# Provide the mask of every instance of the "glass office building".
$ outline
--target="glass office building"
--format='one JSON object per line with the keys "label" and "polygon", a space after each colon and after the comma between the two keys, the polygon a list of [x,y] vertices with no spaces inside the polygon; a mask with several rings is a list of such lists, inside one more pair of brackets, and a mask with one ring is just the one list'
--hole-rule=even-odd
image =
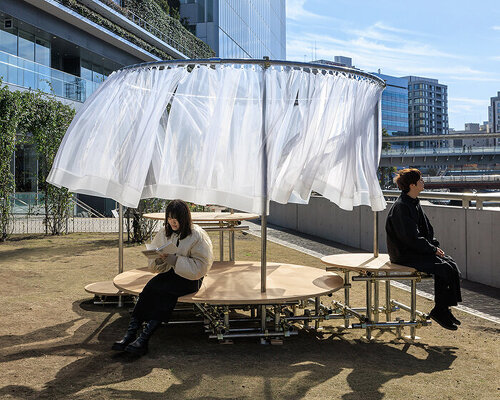
{"label": "glass office building", "polygon": [[489,119],[488,123],[490,131],[494,133],[500,132],[500,92],[498,92],[496,97],[490,98],[490,105],[488,108],[488,115]]}
{"label": "glass office building", "polygon": [[[449,133],[448,116],[447,85],[439,84],[438,79],[432,79],[414,76],[403,77],[407,80],[408,91],[409,134],[418,136],[427,135],[445,135]],[[447,145],[447,140],[435,141],[428,141],[412,142],[415,147],[442,147]]]}
{"label": "glass office building", "polygon": [[[40,90],[45,93],[56,95],[60,101],[70,105],[78,110],[86,99],[90,96],[112,71],[127,65],[148,61],[157,61],[161,59],[149,51],[153,47],[159,49],[175,58],[185,58],[184,54],[180,55],[182,47],[162,42],[136,24],[146,25],[135,15],[135,22],[126,18],[115,10],[95,1],[84,2],[89,7],[94,7],[94,12],[99,7],[101,17],[107,19],[108,23],[100,25],[87,18],[85,13],[81,14],[70,8],[71,4],[56,0],[0,0],[0,76],[3,84],[11,90]],[[15,181],[15,204],[33,204],[38,197],[38,159],[34,146],[27,144],[18,144],[13,155],[11,166]],[[112,25],[124,32],[131,32],[143,41],[144,48],[130,41],[128,36],[119,36],[107,28]],[[190,33],[185,32],[185,37],[195,39]],[[84,7],[83,2],[78,2],[78,7]],[[103,210],[100,206],[93,207]]]}
{"label": "glass office building", "polygon": [[271,59],[286,59],[286,23],[285,0],[181,0],[180,14],[188,22],[191,32],[204,41],[215,51],[217,56],[223,58],[261,58],[268,55]]}
{"label": "glass office building", "polygon": [[[405,79],[379,73],[372,73],[385,81],[387,85],[382,95],[382,126],[390,136],[397,135],[403,136],[408,134],[409,129],[408,116],[408,93],[407,80]],[[406,144],[401,142],[402,143],[391,143],[391,148],[398,148]]]}

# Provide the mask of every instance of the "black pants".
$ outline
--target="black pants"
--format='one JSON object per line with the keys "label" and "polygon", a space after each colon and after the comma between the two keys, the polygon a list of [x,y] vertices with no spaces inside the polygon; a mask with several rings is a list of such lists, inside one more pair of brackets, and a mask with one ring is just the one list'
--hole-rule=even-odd
{"label": "black pants", "polygon": [[169,272],[160,273],[151,279],[146,285],[140,295],[132,315],[142,321],[156,320],[168,322],[177,302],[178,297],[198,291],[201,285],[203,278],[196,280],[190,280],[177,275],[172,268]]}
{"label": "black pants", "polygon": [[395,262],[407,266],[414,268],[419,271],[434,275],[434,287],[435,303],[437,308],[446,308],[451,306],[455,306],[462,301],[460,285],[460,272],[454,260],[449,256],[440,257],[436,255],[414,255],[407,260]]}

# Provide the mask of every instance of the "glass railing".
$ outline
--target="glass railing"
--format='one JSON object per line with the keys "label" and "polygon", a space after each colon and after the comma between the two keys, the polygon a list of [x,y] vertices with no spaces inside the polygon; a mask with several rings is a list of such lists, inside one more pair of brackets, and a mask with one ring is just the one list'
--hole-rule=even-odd
{"label": "glass railing", "polygon": [[27,60],[5,52],[0,51],[0,75],[4,83],[8,83],[35,90],[40,90],[45,93],[51,94],[68,99],[76,101],[83,102],[96,90],[100,83],[94,82],[54,69],[42,64]]}

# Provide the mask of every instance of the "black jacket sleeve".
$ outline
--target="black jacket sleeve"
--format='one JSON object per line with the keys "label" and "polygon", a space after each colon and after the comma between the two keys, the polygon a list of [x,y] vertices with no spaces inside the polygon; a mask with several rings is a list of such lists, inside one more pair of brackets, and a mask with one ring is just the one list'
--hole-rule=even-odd
{"label": "black jacket sleeve", "polygon": [[397,234],[399,241],[409,248],[418,253],[425,254],[435,254],[437,250],[436,246],[432,244],[424,237],[419,232],[417,223],[410,215],[408,208],[403,205],[401,205],[393,210],[391,221],[395,233]]}

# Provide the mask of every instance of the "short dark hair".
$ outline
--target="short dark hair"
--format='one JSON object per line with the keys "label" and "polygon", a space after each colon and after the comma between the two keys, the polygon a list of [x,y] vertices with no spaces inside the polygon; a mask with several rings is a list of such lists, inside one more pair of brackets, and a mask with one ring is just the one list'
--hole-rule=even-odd
{"label": "short dark hair", "polygon": [[416,184],[421,178],[422,174],[418,169],[414,168],[401,169],[403,170],[398,171],[394,181],[397,185],[399,189],[406,193],[410,190],[410,184]]}
{"label": "short dark hair", "polygon": [[177,199],[169,202],[166,208],[165,215],[165,233],[167,237],[170,237],[174,231],[172,229],[168,223],[168,217],[174,218],[178,221],[180,226],[179,231],[179,238],[183,239],[188,236],[192,233],[192,222],[191,213],[189,207],[185,201]]}

